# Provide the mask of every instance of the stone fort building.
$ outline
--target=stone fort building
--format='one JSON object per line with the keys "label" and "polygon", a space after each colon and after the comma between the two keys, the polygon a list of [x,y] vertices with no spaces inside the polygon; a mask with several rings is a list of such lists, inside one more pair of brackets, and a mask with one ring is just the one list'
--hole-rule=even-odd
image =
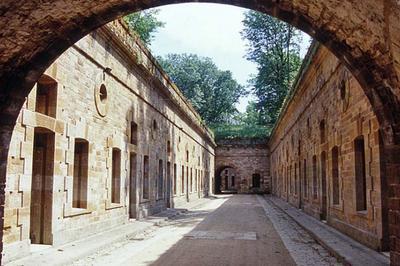
{"label": "stone fort building", "polygon": [[227,141],[216,144],[212,134],[187,100],[158,65],[150,53],[121,21],[115,21],[83,38],[57,59],[40,79],[27,98],[14,129],[8,159],[4,233],[4,257],[5,261],[28,254],[31,244],[50,244],[55,246],[91,235],[128,222],[130,218],[139,219],[169,207],[182,206],[187,202],[215,193],[226,191],[241,193],[274,193],[318,219],[325,220],[334,227],[370,247],[379,250],[388,250],[387,197],[383,177],[381,142],[377,119],[367,98],[356,80],[339,60],[321,45],[313,44],[306,58],[296,85],[286,101],[279,119],[269,140],[256,141],[244,140]]}
{"label": "stone fort building", "polygon": [[88,35],[65,52],[46,72],[29,95],[19,117],[13,134],[7,171],[7,179],[4,236],[6,261],[28,253],[30,244],[44,244],[59,245],[103,231],[128,222],[129,218],[140,218],[169,207],[179,206],[186,202],[208,195],[213,174],[215,142],[211,133],[201,122],[199,115],[155,62],[149,52],[127,29],[123,23],[116,21]]}

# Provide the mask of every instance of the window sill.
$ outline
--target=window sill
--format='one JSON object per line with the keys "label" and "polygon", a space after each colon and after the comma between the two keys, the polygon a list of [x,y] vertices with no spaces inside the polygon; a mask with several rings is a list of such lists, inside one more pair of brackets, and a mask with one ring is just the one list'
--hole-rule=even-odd
{"label": "window sill", "polygon": [[358,211],[356,212],[358,216],[364,218],[368,218],[368,210],[364,210],[362,211]]}
{"label": "window sill", "polygon": [[122,204],[118,203],[108,203],[106,206],[106,210],[108,210],[120,208],[124,207]]}
{"label": "window sill", "polygon": [[340,204],[335,204],[331,205],[331,208],[342,211],[342,205]]}
{"label": "window sill", "polygon": [[142,203],[146,203],[150,202],[150,199],[141,199],[139,203],[142,204]]}
{"label": "window sill", "polygon": [[68,213],[64,213],[64,217],[73,217],[77,216],[84,215],[92,213],[92,211],[87,209],[79,208],[68,208]]}

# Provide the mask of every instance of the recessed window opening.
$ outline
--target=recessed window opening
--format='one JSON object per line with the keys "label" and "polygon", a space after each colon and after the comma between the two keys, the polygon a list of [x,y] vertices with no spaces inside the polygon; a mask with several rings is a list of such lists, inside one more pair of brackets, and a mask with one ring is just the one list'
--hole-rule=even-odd
{"label": "recessed window opening", "polygon": [[105,103],[107,100],[108,95],[106,86],[103,84],[101,84],[99,92],[100,101],[103,103]]}
{"label": "recessed window opening", "polygon": [[363,136],[359,136],[354,140],[355,162],[355,178],[356,200],[356,211],[362,211],[367,210],[367,197],[366,176],[366,172],[365,149],[365,144]]}
{"label": "recessed window opening", "polygon": [[313,189],[313,198],[316,199],[317,199],[318,195],[318,188],[317,171],[317,157],[314,155],[312,159],[312,163],[313,185],[312,183]]}
{"label": "recessed window opening", "polygon": [[182,194],[185,193],[185,169],[184,165],[182,165],[181,174],[181,192]]}
{"label": "recessed window opening", "polygon": [[177,193],[177,166],[178,165],[174,164],[173,173],[173,183],[174,181],[173,188],[173,194],[176,195]]}
{"label": "recessed window opening", "polygon": [[87,140],[81,139],[75,139],[74,156],[74,163],[73,186],[73,199],[72,208],[87,208],[87,202],[88,180],[88,164],[89,144]]}
{"label": "recessed window opening", "polygon": [[345,81],[342,81],[339,88],[340,90],[340,96],[341,100],[345,100],[346,98],[346,86]]}
{"label": "recessed window opening", "polygon": [[324,143],[325,143],[326,139],[326,129],[325,120],[322,120],[320,123],[320,140],[321,144]]}
{"label": "recessed window opening", "polygon": [[149,199],[149,158],[148,156],[144,156],[143,159],[143,176],[142,191],[142,195],[143,199]]}
{"label": "recessed window opening", "polygon": [[335,205],[339,204],[339,158],[339,150],[337,146],[335,146],[332,150],[332,196],[333,204]]}
{"label": "recessed window opening", "polygon": [[112,153],[112,166],[111,195],[111,202],[114,203],[120,203],[120,196],[121,176],[121,150],[117,148],[113,148]]}
{"label": "recessed window opening", "polygon": [[36,104],[35,111],[42,114],[55,118],[56,118],[57,100],[57,82],[53,79],[48,76],[44,75],[39,79],[37,85],[36,100]]}
{"label": "recessed window opening", "polygon": [[135,122],[131,122],[130,143],[130,144],[137,145],[138,143],[138,127],[136,123]]}
{"label": "recessed window opening", "polygon": [[167,154],[170,155],[171,155],[172,150],[171,147],[171,143],[168,139],[167,144]]}
{"label": "recessed window opening", "polygon": [[307,163],[306,159],[304,159],[303,166],[303,179],[304,185],[303,189],[304,193],[304,197],[308,197],[308,184],[307,167]]}
{"label": "recessed window opening", "polygon": [[164,179],[164,175],[163,160],[159,160],[158,178],[158,198],[163,198],[163,191]]}

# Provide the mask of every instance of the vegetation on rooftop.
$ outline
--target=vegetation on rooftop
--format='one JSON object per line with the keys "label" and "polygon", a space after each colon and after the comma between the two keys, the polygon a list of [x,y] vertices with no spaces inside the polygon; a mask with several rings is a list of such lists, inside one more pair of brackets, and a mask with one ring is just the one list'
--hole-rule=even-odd
{"label": "vegetation on rooftop", "polygon": [[[301,35],[299,31],[288,24],[272,17],[255,11],[248,11],[244,14],[242,38],[248,42],[248,50],[245,58],[257,64],[257,74],[251,77],[246,86],[240,85],[234,78],[230,71],[220,70],[211,59],[193,54],[170,54],[164,57],[157,57],[160,64],[194,107],[214,133],[216,140],[227,139],[258,139],[268,137],[272,130],[279,116],[285,98],[293,85],[301,64],[299,44],[301,40]],[[159,10],[153,9],[131,14],[124,18],[130,28],[137,32],[139,36],[146,45],[150,45],[155,33],[159,28],[164,26],[164,22],[159,21],[157,17]],[[241,114],[236,108],[239,98],[250,93],[255,96],[255,100],[249,103],[245,112]]]}

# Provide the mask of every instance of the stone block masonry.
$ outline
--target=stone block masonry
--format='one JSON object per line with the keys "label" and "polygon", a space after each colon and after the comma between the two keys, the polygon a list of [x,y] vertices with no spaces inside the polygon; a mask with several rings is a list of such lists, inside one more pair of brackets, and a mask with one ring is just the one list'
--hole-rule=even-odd
{"label": "stone block masonry", "polygon": [[296,86],[285,103],[282,113],[270,139],[272,187],[273,192],[317,219],[326,220],[328,224],[366,245],[377,250],[388,250],[388,228],[385,173],[382,165],[384,158],[378,121],[370,103],[356,80],[337,58],[321,45],[314,44],[305,60],[301,75]]}
{"label": "stone block masonry", "polygon": [[29,254],[31,244],[48,244],[56,246],[122,225],[131,218],[139,219],[153,213],[204,197],[210,193],[210,181],[213,177],[215,144],[212,135],[193,108],[157,64],[149,52],[126,27],[121,21],[115,21],[83,38],[63,54],[50,66],[29,95],[21,112],[14,130],[8,159],[4,235],[4,261]]}
{"label": "stone block masonry", "polygon": [[213,183],[215,193],[229,192],[232,193],[268,193],[271,191],[270,174],[270,166],[269,149],[267,144],[268,140],[266,139],[229,139],[217,141],[217,144],[215,162],[215,179]]}

